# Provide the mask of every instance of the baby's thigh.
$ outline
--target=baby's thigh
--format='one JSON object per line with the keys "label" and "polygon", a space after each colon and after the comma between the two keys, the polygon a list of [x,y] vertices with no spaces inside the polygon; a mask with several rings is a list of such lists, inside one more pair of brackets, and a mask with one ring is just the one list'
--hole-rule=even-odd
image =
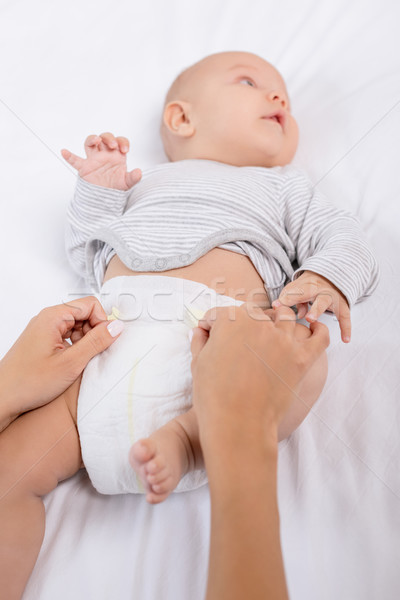
{"label": "baby's thigh", "polygon": [[33,493],[39,496],[43,496],[53,490],[59,482],[72,476],[78,471],[81,465],[81,454],[78,434],[76,427],[76,405],[80,382],[76,382],[63,394],[50,403],[21,415],[0,434],[0,497],[12,490]]}

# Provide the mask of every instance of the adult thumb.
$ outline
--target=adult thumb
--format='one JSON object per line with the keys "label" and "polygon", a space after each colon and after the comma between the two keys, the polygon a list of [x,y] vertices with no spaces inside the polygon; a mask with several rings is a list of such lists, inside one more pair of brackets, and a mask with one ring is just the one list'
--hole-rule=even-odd
{"label": "adult thumb", "polygon": [[78,376],[83,370],[92,358],[106,349],[115,341],[122,331],[124,326],[122,321],[118,320],[113,320],[108,323],[103,322],[93,328],[84,335],[80,340],[76,342],[69,348],[65,351],[68,355],[68,361],[72,368]]}
{"label": "adult thumb", "polygon": [[330,336],[328,327],[324,324],[318,321],[310,323],[310,329],[313,335],[303,341],[309,342],[305,345],[311,350],[315,360],[321,355],[323,351],[327,349],[330,343]]}
{"label": "adult thumb", "polygon": [[209,335],[207,331],[200,327],[196,327],[191,330],[193,336],[191,342],[192,361],[194,362],[205,345],[208,339]]}

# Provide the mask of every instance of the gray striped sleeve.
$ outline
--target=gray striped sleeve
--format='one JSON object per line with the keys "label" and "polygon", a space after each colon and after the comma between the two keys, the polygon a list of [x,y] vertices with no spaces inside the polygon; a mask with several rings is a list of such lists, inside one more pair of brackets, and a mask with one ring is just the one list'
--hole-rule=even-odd
{"label": "gray striped sleeve", "polygon": [[296,178],[287,180],[283,196],[284,223],[289,235],[296,247],[296,257],[299,267],[292,276],[293,281],[305,270],[313,271],[330,280],[346,297],[350,306],[372,294],[378,284],[379,276],[379,265],[370,249],[358,219],[346,211],[337,208],[330,203],[313,187],[311,183],[301,172]]}
{"label": "gray striped sleeve", "polygon": [[83,277],[87,276],[86,269],[85,248],[88,238],[98,229],[105,226],[123,214],[129,192],[99,186],[89,183],[78,177],[75,193],[67,214],[67,223],[65,235],[65,244],[67,255],[72,266]]}

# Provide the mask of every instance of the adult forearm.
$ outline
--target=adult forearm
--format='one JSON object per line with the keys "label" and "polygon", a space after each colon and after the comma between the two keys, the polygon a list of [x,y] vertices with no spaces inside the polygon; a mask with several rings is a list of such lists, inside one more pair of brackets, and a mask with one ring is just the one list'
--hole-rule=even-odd
{"label": "adult forearm", "polygon": [[10,375],[9,370],[3,365],[3,361],[0,361],[0,432],[7,428],[19,415],[18,410],[14,401],[14,397],[12,391],[12,375]]}
{"label": "adult forearm", "polygon": [[0,433],[10,425],[19,415],[16,413],[11,411],[6,401],[0,398]]}
{"label": "adult forearm", "polygon": [[[244,435],[242,430],[230,443],[220,439],[218,444],[211,444],[209,451],[205,451],[206,469],[209,465],[208,473],[211,498],[211,533],[209,574],[206,600],[241,600],[245,598],[252,600],[288,600],[280,541],[279,516],[277,501],[277,443],[258,438],[249,432]],[[219,458],[215,460],[217,452]]]}

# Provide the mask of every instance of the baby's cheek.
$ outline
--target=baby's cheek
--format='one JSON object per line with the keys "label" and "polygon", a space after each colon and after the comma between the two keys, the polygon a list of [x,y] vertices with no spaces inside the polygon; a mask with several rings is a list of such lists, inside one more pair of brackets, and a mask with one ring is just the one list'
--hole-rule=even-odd
{"label": "baby's cheek", "polygon": [[299,140],[299,131],[297,123],[293,116],[290,116],[290,132],[291,144],[293,148],[293,152],[295,153],[297,149]]}

